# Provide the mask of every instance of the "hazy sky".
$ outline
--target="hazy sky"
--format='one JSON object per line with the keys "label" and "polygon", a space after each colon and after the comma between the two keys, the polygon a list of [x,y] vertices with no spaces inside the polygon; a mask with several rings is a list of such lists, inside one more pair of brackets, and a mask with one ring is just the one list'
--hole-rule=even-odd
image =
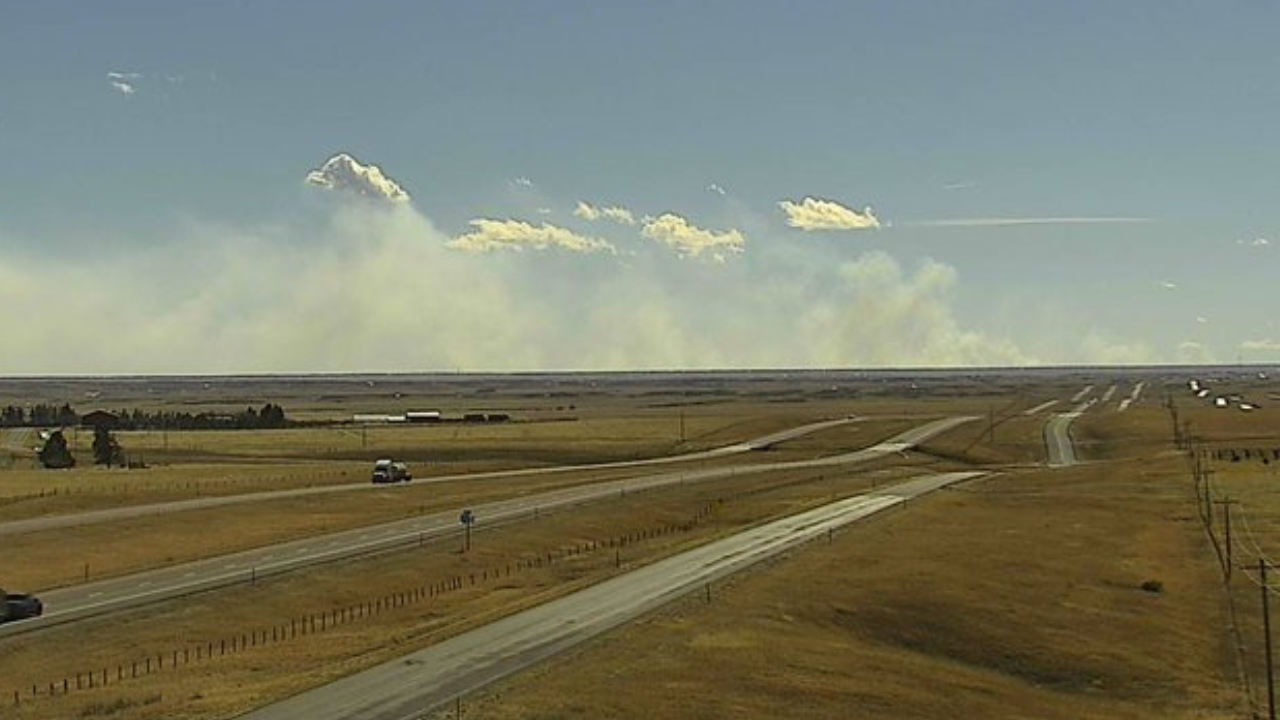
{"label": "hazy sky", "polygon": [[[0,374],[409,370],[498,370],[1280,361],[1280,284],[1274,280],[1280,241],[1280,5],[1264,2],[401,2],[0,2]],[[413,196],[410,203],[383,203],[303,183],[307,173],[341,150],[379,167]]]}

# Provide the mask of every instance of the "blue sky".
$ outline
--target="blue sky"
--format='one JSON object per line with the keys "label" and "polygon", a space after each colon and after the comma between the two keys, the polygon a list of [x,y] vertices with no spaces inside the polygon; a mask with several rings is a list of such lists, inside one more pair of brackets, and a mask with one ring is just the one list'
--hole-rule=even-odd
{"label": "blue sky", "polygon": [[[14,342],[0,352],[0,373],[178,372],[1126,363],[1280,359],[1274,282],[1280,184],[1280,49],[1271,38],[1280,10],[1270,3],[836,2],[468,2],[4,3],[0,39],[0,299],[8,308],[0,323]],[[544,224],[609,243],[612,253],[582,253],[560,247],[468,254],[448,247],[478,219]],[[303,184],[306,173],[340,150],[377,165],[413,195],[412,207],[387,208]],[[644,220],[666,212],[710,233],[740,233],[743,251],[720,256],[667,252],[643,232]],[[873,205],[880,228],[827,231],[790,228],[778,202],[828,199],[856,212]],[[633,226],[573,216],[578,201],[629,209]],[[391,308],[366,296],[405,283],[415,297]],[[130,319],[111,336],[87,319],[100,312]],[[50,302],[66,309],[61,328],[38,318]],[[387,342],[408,348],[394,359],[373,349]],[[472,295],[462,306],[437,296],[448,290]],[[354,308],[341,322],[317,308]],[[43,294],[72,281],[71,297]]]}

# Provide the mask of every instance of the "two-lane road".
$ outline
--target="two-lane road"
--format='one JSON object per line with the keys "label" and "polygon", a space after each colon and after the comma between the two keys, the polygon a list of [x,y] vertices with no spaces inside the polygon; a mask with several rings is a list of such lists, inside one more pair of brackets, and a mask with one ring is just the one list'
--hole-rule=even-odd
{"label": "two-lane road", "polygon": [[[457,508],[442,512],[329,534],[95,582],[40,592],[46,606],[45,616],[0,626],[0,638],[202,591],[255,580],[269,575],[393,549],[459,533]],[[471,508],[483,526],[526,519],[557,510],[655,488],[745,475],[852,465],[899,453],[974,418],[959,417],[932,421],[863,450],[812,460],[671,471],[642,477],[591,484],[483,504]]]}
{"label": "two-lane road", "polygon": [[[213,508],[252,502],[261,502],[343,492],[376,491],[386,487],[366,482],[258,492],[129,506],[0,523],[0,536],[88,525],[170,513]],[[573,472],[641,468],[658,465],[685,463],[722,458],[755,450],[761,450],[807,435],[858,421],[856,417],[851,417],[811,423],[732,445],[692,453],[637,460],[575,465],[544,467],[437,476],[415,480],[417,485],[463,481],[476,481]]]}

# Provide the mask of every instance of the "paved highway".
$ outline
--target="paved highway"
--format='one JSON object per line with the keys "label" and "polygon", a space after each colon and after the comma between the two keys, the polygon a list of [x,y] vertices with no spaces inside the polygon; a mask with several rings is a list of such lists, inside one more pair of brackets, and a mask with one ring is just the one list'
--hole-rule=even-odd
{"label": "paved highway", "polygon": [[1093,391],[1095,385],[1087,385],[1070,399],[1074,403],[1079,403]]}
{"label": "paved highway", "polygon": [[921,478],[876,492],[844,500],[779,520],[664,560],[442,642],[422,650],[242,716],[242,720],[412,720],[468,692],[516,672],[716,580],[852,522],[950,484],[968,480],[982,473],[956,473]]}
{"label": "paved highway", "polygon": [[[367,482],[260,492],[139,505],[0,523],[0,536],[101,523],[154,515],[232,505],[237,504],[342,492],[378,490],[387,487]],[[441,476],[415,480],[416,484],[508,478],[574,471],[637,468],[656,465],[713,459],[762,449],[809,434],[857,421],[856,417],[851,417],[808,424],[741,443],[700,452],[640,460],[578,465],[546,467]]]}
{"label": "paved highway", "polygon": [[[406,546],[459,532],[457,508],[442,512],[303,539],[223,556],[39,593],[47,612],[40,618],[0,625],[0,638],[215,588],[252,581],[264,576]],[[919,443],[975,418],[959,417],[934,421],[906,431],[879,444],[853,452],[811,460],[699,469],[675,470],[647,476],[592,484],[493,502],[471,507],[482,527],[528,518],[572,506],[671,485],[746,475],[857,464],[908,450]]]}
{"label": "paved highway", "polygon": [[1048,463],[1050,467],[1064,467],[1073,465],[1077,463],[1069,431],[1070,425],[1080,414],[1073,412],[1067,413],[1058,413],[1051,416],[1044,429],[1044,436],[1049,458]]}
{"label": "paved highway", "polygon": [[[1099,401],[1095,398],[1080,403],[1072,411],[1064,413],[1057,413],[1051,416],[1044,429],[1044,436],[1049,458],[1048,466],[1053,467],[1064,467],[1074,465],[1078,463],[1070,434],[1070,425],[1077,418]],[[1078,394],[1077,398],[1084,397]],[[1089,386],[1086,390],[1093,388]]]}
{"label": "paved highway", "polygon": [[1036,406],[1023,411],[1023,416],[1031,416],[1039,413],[1058,403],[1060,401],[1055,399],[1047,401]]}
{"label": "paved highway", "polygon": [[1128,409],[1132,403],[1136,402],[1145,387],[1145,381],[1140,381],[1135,384],[1130,395],[1119,402],[1118,412],[1123,412]]}

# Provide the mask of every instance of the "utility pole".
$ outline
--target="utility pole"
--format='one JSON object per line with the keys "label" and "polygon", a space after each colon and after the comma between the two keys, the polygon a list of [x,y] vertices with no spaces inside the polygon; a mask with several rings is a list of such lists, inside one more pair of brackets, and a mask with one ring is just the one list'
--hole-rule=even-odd
{"label": "utility pole", "polygon": [[1224,569],[1226,583],[1230,582],[1232,571],[1232,550],[1231,515],[1230,510],[1232,505],[1238,502],[1227,496],[1222,500],[1214,502],[1223,506],[1223,523],[1224,527],[1226,548]]}
{"label": "utility pole", "polygon": [[1206,525],[1211,534],[1213,529],[1213,520],[1210,479],[1214,471],[1204,471],[1203,476],[1203,497],[1205,505]]}
{"label": "utility pole", "polygon": [[1259,558],[1259,567],[1262,605],[1263,613],[1265,655],[1266,663],[1266,674],[1268,697],[1268,720],[1276,720],[1276,711],[1274,685],[1273,668],[1272,642],[1269,609],[1269,589],[1267,577],[1267,563],[1265,559]]}

